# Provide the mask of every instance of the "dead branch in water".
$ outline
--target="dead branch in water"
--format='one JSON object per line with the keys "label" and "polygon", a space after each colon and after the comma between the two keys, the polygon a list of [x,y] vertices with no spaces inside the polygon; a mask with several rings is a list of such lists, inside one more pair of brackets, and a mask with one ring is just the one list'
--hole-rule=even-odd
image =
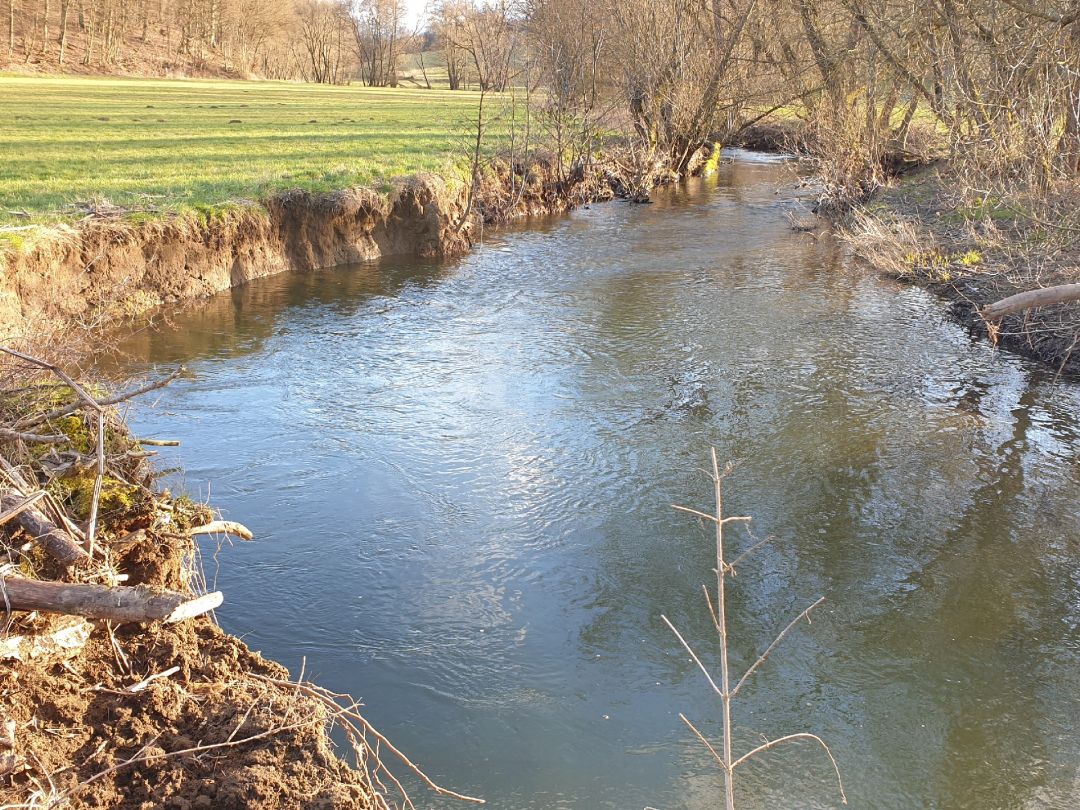
{"label": "dead branch in water", "polygon": [[247,541],[253,540],[255,535],[245,526],[237,522],[231,521],[218,520],[195,528],[189,529],[187,533],[189,536],[223,534],[233,535]]}
{"label": "dead branch in water", "polygon": [[705,746],[724,773],[725,796],[724,805],[727,810],[735,810],[734,770],[757,755],[787,742],[814,740],[824,748],[834,769],[842,802],[847,802],[839,767],[828,745],[818,736],[808,732],[790,734],[765,743],[738,757],[733,754],[732,701],[743,686],[798,623],[805,619],[809,624],[811,611],[824,602],[824,597],[819,598],[788,623],[732,686],[729,663],[728,622],[726,607],[726,579],[735,574],[734,563],[739,562],[771,539],[760,540],[737,556],[734,562],[728,562],[725,550],[724,525],[736,522],[747,523],[752,519],[744,516],[725,517],[723,513],[723,479],[731,470],[730,464],[722,473],[719,468],[716,451],[714,447],[711,452],[711,478],[714,489],[715,513],[711,514],[688,507],[673,505],[675,509],[688,513],[713,524],[715,528],[716,577],[717,597],[715,607],[707,586],[705,592],[707,606],[719,639],[720,669],[719,683],[675,626],[665,615],[661,617],[693,661],[702,672],[714,693],[720,698],[722,711],[722,751],[718,751],[688,718],[680,714],[682,720]]}

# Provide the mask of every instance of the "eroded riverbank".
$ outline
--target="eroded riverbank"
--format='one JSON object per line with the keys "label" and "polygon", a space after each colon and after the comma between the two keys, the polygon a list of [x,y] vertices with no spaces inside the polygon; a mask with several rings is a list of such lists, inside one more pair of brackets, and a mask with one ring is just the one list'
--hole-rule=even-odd
{"label": "eroded riverbank", "polygon": [[[328,193],[284,192],[258,204],[250,201],[228,206],[209,216],[182,215],[133,221],[122,211],[92,215],[74,226],[60,225],[50,229],[31,229],[18,247],[0,246],[0,333],[5,341],[18,343],[50,329],[61,334],[79,330],[94,332],[152,309],[198,299],[282,272],[306,272],[393,255],[446,258],[466,253],[485,227],[528,217],[564,212],[585,203],[644,193],[653,186],[677,179],[661,164],[637,170],[621,161],[617,144],[608,156],[565,167],[549,156],[535,154],[527,161],[497,161],[483,169],[473,187],[429,174],[400,179],[387,195],[364,187]],[[709,166],[709,149],[703,148],[692,165],[692,172]]]}

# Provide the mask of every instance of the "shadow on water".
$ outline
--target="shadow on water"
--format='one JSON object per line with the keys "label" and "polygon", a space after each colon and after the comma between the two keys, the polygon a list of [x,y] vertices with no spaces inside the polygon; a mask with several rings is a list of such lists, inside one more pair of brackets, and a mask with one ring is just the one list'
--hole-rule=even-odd
{"label": "shadow on water", "polygon": [[[271,278],[214,299],[130,338],[119,374],[184,361],[196,373],[133,417],[140,432],[179,438],[187,485],[257,531],[257,543],[206,551],[227,601],[220,620],[265,653],[364,700],[370,717],[439,779],[505,808],[714,807],[721,782],[713,762],[676,718],[682,710],[711,735],[718,732],[719,708],[658,617],[666,612],[712,662],[710,623],[699,594],[713,561],[705,530],[669,503],[709,504],[709,484],[699,472],[710,444],[739,465],[729,483],[728,510],[755,515],[755,532],[777,538],[741,570],[731,599],[733,668],[743,669],[805,603],[827,596],[813,625],[790,636],[739,698],[739,747],[801,728],[822,734],[835,748],[854,807],[1014,808],[1074,806],[1080,791],[1080,515],[1080,389],[969,338],[927,294],[849,272],[831,239],[791,232],[785,215],[802,193],[789,163],[741,154],[712,180],[667,190],[650,206],[608,203],[496,235],[461,261],[439,264],[394,259],[309,275]],[[820,751],[793,747],[748,767],[740,783],[741,807],[835,807],[838,803]]]}

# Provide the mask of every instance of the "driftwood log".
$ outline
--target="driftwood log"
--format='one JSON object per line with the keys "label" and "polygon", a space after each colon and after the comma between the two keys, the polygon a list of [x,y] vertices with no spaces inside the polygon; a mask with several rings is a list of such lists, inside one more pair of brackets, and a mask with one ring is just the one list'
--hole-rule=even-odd
{"label": "driftwood log", "polygon": [[1080,301],[1080,283],[1075,283],[1048,287],[1019,293],[1000,300],[988,305],[981,310],[981,314],[987,321],[997,321],[1009,315],[1026,310],[1031,308],[1075,301]]}
{"label": "driftwood log", "polygon": [[26,505],[27,498],[13,489],[2,489],[0,493],[0,513],[17,512],[10,518],[29,534],[33,542],[43,548],[47,553],[65,567],[89,558],[89,554],[66,532],[58,527],[34,504]]}
{"label": "driftwood log", "polygon": [[148,622],[155,621],[176,622],[203,614],[220,606],[224,598],[219,591],[196,597],[171,591],[151,589],[139,586],[131,587],[39,581],[10,576],[0,578],[0,608],[8,607],[12,610],[25,611],[37,610],[121,622]]}

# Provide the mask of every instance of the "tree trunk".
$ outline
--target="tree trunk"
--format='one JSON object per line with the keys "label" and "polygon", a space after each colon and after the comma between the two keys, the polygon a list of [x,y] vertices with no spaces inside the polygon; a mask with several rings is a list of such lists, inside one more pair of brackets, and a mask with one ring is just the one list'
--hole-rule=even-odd
{"label": "tree trunk", "polygon": [[29,580],[19,577],[0,578],[0,598],[4,598],[12,610],[21,611],[37,610],[121,622],[150,622],[155,621],[176,622],[203,614],[221,605],[223,598],[219,591],[197,597],[170,591],[157,591],[144,587],[113,587],[98,585]]}
{"label": "tree trunk", "polygon": [[64,63],[66,46],[67,42],[67,29],[70,0],[61,0],[60,34],[59,41],[59,48],[58,63],[63,66]]}

